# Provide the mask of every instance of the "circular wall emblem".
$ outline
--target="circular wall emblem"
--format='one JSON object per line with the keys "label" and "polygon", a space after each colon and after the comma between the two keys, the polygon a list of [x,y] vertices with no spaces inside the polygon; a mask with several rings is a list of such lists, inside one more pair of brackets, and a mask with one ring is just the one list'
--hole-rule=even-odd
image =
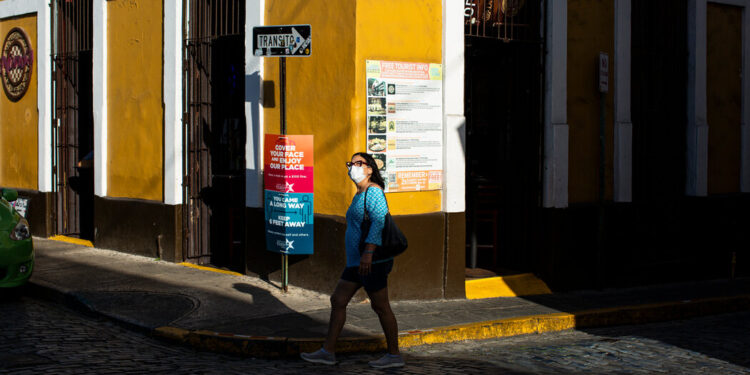
{"label": "circular wall emblem", "polygon": [[25,32],[19,28],[14,28],[9,31],[4,41],[0,57],[0,77],[2,81],[2,85],[6,95],[12,102],[17,102],[24,96],[30,84],[33,67],[34,57],[30,42]]}

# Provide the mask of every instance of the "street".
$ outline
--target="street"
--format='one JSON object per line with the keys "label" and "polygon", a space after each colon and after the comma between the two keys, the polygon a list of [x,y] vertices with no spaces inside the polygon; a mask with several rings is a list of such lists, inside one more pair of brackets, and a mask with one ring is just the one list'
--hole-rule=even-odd
{"label": "street", "polygon": [[[449,373],[476,374],[499,373],[507,374],[568,373],[624,373],[745,374],[750,372],[750,312],[647,325],[563,332],[518,337],[417,347],[403,350],[407,365],[404,369],[385,371],[408,374]],[[297,359],[273,360],[242,358],[206,352],[198,352],[186,347],[174,346],[127,329],[100,318],[89,316],[53,303],[3,292],[0,307],[2,326],[0,330],[0,372],[17,374],[60,373],[80,374],[87,373],[171,373],[175,374],[214,373],[341,373],[354,374],[383,373],[367,367],[367,361],[377,358],[376,354],[340,355],[338,366],[309,365]]]}

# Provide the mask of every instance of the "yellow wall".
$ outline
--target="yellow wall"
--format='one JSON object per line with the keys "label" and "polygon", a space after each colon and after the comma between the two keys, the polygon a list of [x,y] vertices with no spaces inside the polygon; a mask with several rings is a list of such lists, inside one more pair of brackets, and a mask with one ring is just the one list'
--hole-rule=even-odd
{"label": "yellow wall", "polygon": [[[302,23],[311,24],[313,33],[312,56],[307,58],[287,58],[287,133],[292,134],[313,134],[315,138],[315,208],[317,213],[343,216],[355,192],[344,164],[353,153],[364,150],[366,137],[365,122],[365,60],[371,59],[441,63],[442,12],[440,0],[381,1],[367,0],[268,0],[266,4],[265,25]],[[441,210],[441,196],[439,191],[414,193],[394,193],[387,195],[393,214],[404,214],[434,212]],[[264,58],[264,80],[274,82],[274,108],[265,108],[265,132],[279,133],[279,117],[278,58]]]}
{"label": "yellow wall", "polygon": [[[344,164],[355,149],[351,116],[351,109],[354,99],[354,30],[355,2],[350,0],[267,0],[266,5],[265,25],[309,23],[312,28],[312,55],[308,57],[287,58],[287,134],[314,134],[314,188],[316,213],[343,215],[351,198],[349,182]],[[264,58],[264,80],[273,81],[275,97],[273,108],[268,107],[269,99],[265,98],[264,124],[266,133],[279,133],[279,85],[278,58]]]}
{"label": "yellow wall", "polygon": [[[358,150],[365,150],[366,136],[366,73],[365,60],[381,60],[438,63],[442,63],[442,0],[358,0],[357,15],[355,95],[352,111],[353,124],[357,141]],[[428,192],[403,192],[388,194],[389,205],[393,214],[414,214],[441,211],[441,190]]]}
{"label": "yellow wall", "polygon": [[569,134],[569,199],[570,203],[591,202],[598,200],[599,172],[599,144],[600,100],[598,90],[598,57],[600,52],[608,52],[610,59],[610,89],[607,97],[605,130],[606,128],[606,166],[605,170],[606,192],[606,199],[612,199],[613,175],[613,121],[614,27],[614,2],[610,0],[568,0],[568,110]]}
{"label": "yellow wall", "polygon": [[134,198],[161,201],[163,196],[163,128],[162,83],[163,10],[161,1],[141,0],[113,0],[107,2],[108,22],[108,94],[108,142],[107,146],[108,162],[108,196]]}
{"label": "yellow wall", "polygon": [[16,18],[11,18],[0,21],[0,48],[8,33],[14,27],[19,27],[23,29],[28,37],[34,52],[34,65],[30,85],[23,98],[17,102],[11,102],[7,97],[4,91],[0,88],[0,186],[34,190],[38,189],[38,129],[37,72],[39,55],[37,49],[37,20],[35,15]]}
{"label": "yellow wall", "polygon": [[740,157],[741,89],[742,35],[742,8],[709,3],[707,15],[707,103],[709,132],[708,159],[708,190],[710,194],[739,192]]}

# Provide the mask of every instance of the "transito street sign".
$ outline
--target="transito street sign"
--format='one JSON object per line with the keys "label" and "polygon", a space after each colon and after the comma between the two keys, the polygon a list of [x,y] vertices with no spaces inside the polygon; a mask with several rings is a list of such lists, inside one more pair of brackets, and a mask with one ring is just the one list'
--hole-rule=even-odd
{"label": "transito street sign", "polygon": [[268,57],[273,56],[296,57],[306,57],[311,55],[311,25],[277,25],[275,26],[259,26],[253,28],[253,52],[255,56],[261,56]]}

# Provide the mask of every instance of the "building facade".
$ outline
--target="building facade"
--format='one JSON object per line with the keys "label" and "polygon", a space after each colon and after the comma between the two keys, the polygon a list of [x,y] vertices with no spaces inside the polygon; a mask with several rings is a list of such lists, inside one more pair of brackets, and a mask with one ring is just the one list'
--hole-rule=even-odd
{"label": "building facade", "polygon": [[[368,144],[368,60],[441,64],[442,99],[438,107],[442,137],[436,143],[440,156],[440,187],[387,193],[390,209],[411,243],[408,251],[397,259],[390,292],[393,299],[463,298],[465,277],[533,272],[556,290],[718,277],[747,271],[747,212],[750,187],[750,142],[745,55],[749,41],[745,0],[704,1],[588,0],[522,1],[498,0],[304,0],[0,0],[0,35],[5,41],[14,30],[22,30],[29,45],[4,54],[2,74],[29,86],[19,98],[5,93],[0,100],[0,186],[17,188],[30,201],[28,215],[35,236],[65,235],[90,240],[96,246],[178,262],[208,264],[274,280],[281,279],[281,256],[266,250],[263,199],[263,136],[280,132],[279,59],[256,57],[252,50],[252,28],[260,25],[311,24],[312,56],[288,59],[286,70],[286,118],[288,134],[314,134],[315,254],[289,256],[289,279],[292,286],[331,291],[344,265],[345,212],[355,192],[343,163]],[[607,92],[600,90],[600,71],[606,73]]]}

